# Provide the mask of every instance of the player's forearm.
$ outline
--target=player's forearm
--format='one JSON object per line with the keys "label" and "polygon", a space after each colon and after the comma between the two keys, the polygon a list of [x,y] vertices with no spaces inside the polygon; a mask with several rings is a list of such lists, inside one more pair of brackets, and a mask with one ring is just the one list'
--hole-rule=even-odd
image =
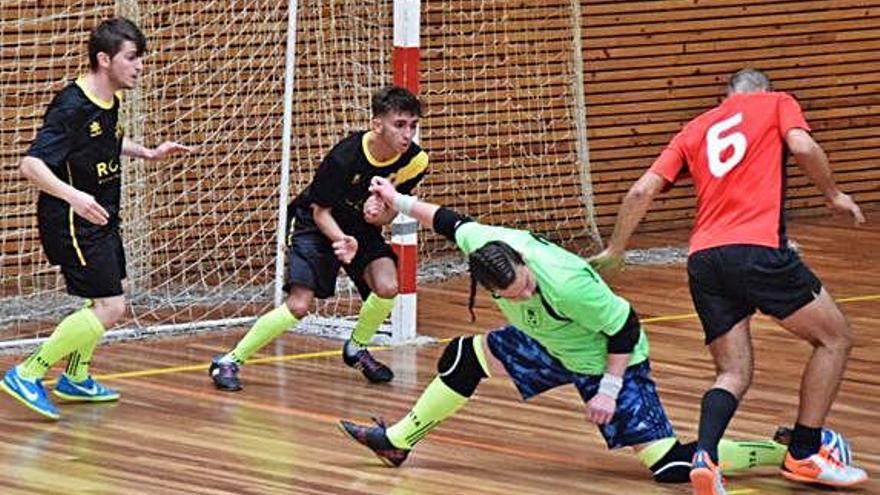
{"label": "player's forearm", "polygon": [[622,203],[611,238],[607,246],[607,250],[614,255],[622,256],[629,240],[637,227],[646,214],[652,203],[654,197],[659,191],[663,184],[663,179],[655,174],[649,172],[642,176],[628,191]]}
{"label": "player's forearm", "polygon": [[341,229],[333,217],[331,211],[333,210],[329,207],[323,207],[312,203],[312,210],[314,222],[323,235],[333,242],[343,239],[346,235]]}
{"label": "player's forearm", "polygon": [[146,147],[127,138],[123,138],[123,142],[121,154],[125,156],[137,158],[148,159],[152,158],[151,150]]}
{"label": "player's forearm", "polygon": [[434,217],[441,206],[418,200],[415,197],[397,193],[394,200],[394,205],[395,209],[406,215],[410,216],[420,223],[423,227],[432,228]]}
{"label": "player's forearm", "polygon": [[793,152],[795,159],[799,166],[826,198],[831,199],[840,192],[833,178],[829,161],[825,152],[817,143],[807,149],[797,152]]}
{"label": "player's forearm", "polygon": [[614,354],[610,353],[607,355],[606,368],[605,373],[619,377],[623,376],[630,360],[631,353],[619,354]]}
{"label": "player's forearm", "polygon": [[27,156],[21,159],[19,168],[22,175],[43,192],[69,202],[71,197],[78,191],[75,188],[59,179],[48,167],[43,161],[38,158]]}

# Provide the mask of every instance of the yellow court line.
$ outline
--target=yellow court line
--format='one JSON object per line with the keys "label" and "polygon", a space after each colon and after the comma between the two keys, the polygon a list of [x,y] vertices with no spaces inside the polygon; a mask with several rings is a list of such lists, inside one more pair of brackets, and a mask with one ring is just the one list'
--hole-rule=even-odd
{"label": "yellow court line", "polygon": [[[164,368],[158,368],[136,371],[99,375],[95,375],[95,379],[108,380],[145,377],[174,373],[200,371],[206,371],[210,363],[199,363],[197,364]],[[336,356],[340,355],[341,350],[332,350],[260,358],[248,360],[246,364],[262,364],[309,359]],[[652,323],[683,320],[697,317],[696,313],[652,317],[641,319],[641,323]],[[839,303],[861,302],[875,300],[880,300],[880,294],[856,296],[835,300]],[[370,350],[384,350],[390,348],[387,346],[370,347]],[[438,343],[446,343],[452,340],[450,337],[443,339],[438,339]],[[51,385],[53,381],[46,381],[46,386]]]}

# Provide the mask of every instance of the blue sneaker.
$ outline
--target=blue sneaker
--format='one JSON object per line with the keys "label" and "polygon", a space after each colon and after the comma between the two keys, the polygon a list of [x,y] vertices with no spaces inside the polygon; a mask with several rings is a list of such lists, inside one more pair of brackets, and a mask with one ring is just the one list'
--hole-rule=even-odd
{"label": "blue sneaker", "polygon": [[55,420],[59,419],[60,415],[58,410],[48,397],[40,379],[32,380],[23,379],[18,373],[16,366],[6,372],[0,386],[8,394],[29,408],[47,418]]}
{"label": "blue sneaker", "polygon": [[118,400],[120,395],[116,390],[108,388],[99,383],[90,376],[85,380],[81,382],[76,382],[69,378],[66,374],[62,374],[57,383],[53,393],[57,396],[67,401],[90,402],[105,402]]}

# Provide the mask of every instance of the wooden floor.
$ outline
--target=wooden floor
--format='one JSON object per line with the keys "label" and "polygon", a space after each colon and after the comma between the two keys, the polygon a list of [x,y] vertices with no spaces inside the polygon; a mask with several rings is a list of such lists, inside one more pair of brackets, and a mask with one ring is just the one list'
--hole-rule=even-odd
{"label": "wooden floor", "polygon": [[[367,385],[357,373],[341,365],[337,342],[287,334],[259,356],[270,358],[242,370],[246,390],[232,394],[215,391],[205,373],[209,357],[234,345],[245,330],[160,341],[117,344],[99,348],[94,371],[124,394],[119,404],[62,406],[62,419],[56,423],[44,422],[6,396],[0,398],[0,494],[465,494],[690,494],[687,486],[658,486],[629,451],[608,452],[595,428],[585,421],[576,392],[568,386],[523,404],[510,383],[501,378],[484,381],[471,404],[424,439],[401,469],[386,468],[365,449],[346,439],[335,427],[339,417],[364,421],[379,415],[393,421],[403,415],[431,379],[442,345],[376,351],[374,355],[391,364],[398,376],[391,385]],[[840,303],[857,333],[857,345],[828,425],[848,433],[858,460],[876,479],[880,474],[880,342],[878,248],[880,244],[880,222],[858,230],[826,220],[797,221],[790,230],[803,248],[805,257]],[[621,294],[630,299],[645,321],[651,341],[654,375],[678,435],[690,439],[695,435],[700,397],[713,378],[713,368],[690,303],[683,266],[631,267],[610,282]],[[759,316],[754,329],[757,364],[756,380],[727,432],[730,437],[763,438],[795,417],[799,375],[809,348]],[[483,331],[502,323],[498,314],[482,296],[476,325],[467,324],[466,283],[459,280],[420,289],[420,333],[440,338]],[[834,493],[786,482],[772,468],[729,477],[729,494],[789,494]],[[681,236],[640,236],[642,243],[681,240]],[[871,481],[859,493],[880,493],[880,481]],[[0,357],[4,369],[20,358]]]}

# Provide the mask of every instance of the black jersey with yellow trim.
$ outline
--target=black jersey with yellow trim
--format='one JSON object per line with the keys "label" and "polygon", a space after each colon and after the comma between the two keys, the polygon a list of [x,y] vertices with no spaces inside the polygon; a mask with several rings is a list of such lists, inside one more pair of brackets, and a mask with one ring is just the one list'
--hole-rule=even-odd
{"label": "black jersey with yellow trim", "polygon": [[50,261],[54,264],[86,264],[80,246],[95,238],[117,232],[119,227],[121,175],[121,155],[124,131],[118,116],[120,102],[118,94],[110,101],[105,101],[90,93],[82,77],[69,84],[55,95],[45,114],[43,123],[26,155],[42,160],[57,177],[77,189],[92,195],[109,214],[108,224],[103,226],[96,225],[73,213],[68,203],[56,197],[41,192],[38,201],[38,218],[40,233]]}
{"label": "black jersey with yellow trim", "polygon": [[410,193],[426,173],[428,162],[428,154],[413,142],[405,152],[386,161],[380,162],[370,155],[367,145],[367,131],[359,131],[352,134],[337,143],[325,157],[318,168],[312,181],[296,198],[292,203],[293,207],[308,208],[313,204],[332,208],[333,217],[345,232],[347,224],[363,222],[363,204],[370,195],[369,188],[372,178],[376,176],[388,178],[401,193]]}

